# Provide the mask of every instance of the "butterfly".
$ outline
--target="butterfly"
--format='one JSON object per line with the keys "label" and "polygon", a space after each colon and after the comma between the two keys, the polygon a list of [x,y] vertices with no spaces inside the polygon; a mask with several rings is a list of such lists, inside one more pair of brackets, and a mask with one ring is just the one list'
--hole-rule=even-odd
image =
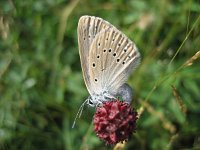
{"label": "butterfly", "polygon": [[130,86],[126,82],[129,76],[134,69],[139,65],[140,61],[140,54],[135,44],[125,35],[110,23],[98,17],[90,16],[85,15],[80,18],[78,24],[77,33],[78,31],[78,37],[79,51],[83,76],[87,89],[90,95],[86,100],[81,106],[79,110],[81,109],[86,102],[90,106],[94,107],[100,105],[104,102],[114,99],[120,95],[124,101],[130,103],[132,99],[132,90]]}

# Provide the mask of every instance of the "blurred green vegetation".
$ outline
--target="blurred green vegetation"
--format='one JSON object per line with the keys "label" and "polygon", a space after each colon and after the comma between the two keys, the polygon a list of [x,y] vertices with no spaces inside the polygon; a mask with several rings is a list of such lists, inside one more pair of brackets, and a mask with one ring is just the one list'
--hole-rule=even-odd
{"label": "blurred green vegetation", "polygon": [[125,146],[125,149],[200,149],[200,63],[199,59],[200,41],[200,5],[199,1],[191,0],[178,0],[174,1],[170,0],[129,0],[81,0],[42,0],[29,0],[25,1],[19,0],[5,0],[0,2],[0,149],[13,150],[18,149],[23,150],[50,149],[48,150],[105,149],[113,149],[113,146],[107,146],[96,137],[91,123],[94,111],[94,108],[85,107],[81,118],[77,120],[75,128],[71,128],[74,119],[80,105],[87,98],[88,94],[83,80],[82,75],[78,51],[77,34],[77,25],[79,18],[83,15],[92,15],[101,17],[108,21],[117,27],[135,42],[140,50],[142,57],[142,61],[140,66],[130,78],[128,82],[135,90],[133,105],[141,114],[137,124],[137,131]]}

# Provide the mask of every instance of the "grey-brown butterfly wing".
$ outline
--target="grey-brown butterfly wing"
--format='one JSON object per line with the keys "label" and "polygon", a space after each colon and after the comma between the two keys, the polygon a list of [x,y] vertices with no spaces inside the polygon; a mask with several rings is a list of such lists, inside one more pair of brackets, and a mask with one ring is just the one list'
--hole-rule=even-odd
{"label": "grey-brown butterfly wing", "polygon": [[140,54],[137,49],[134,43],[130,40],[121,32],[114,27],[114,28],[105,29],[98,34],[97,33],[96,37],[92,43],[89,52],[89,70],[91,86],[95,93],[100,93],[104,91],[108,91],[111,94],[115,95],[120,86],[126,82],[131,72],[139,65],[140,59]]}
{"label": "grey-brown butterfly wing", "polygon": [[86,84],[88,90],[91,95],[91,82],[89,72],[89,61],[88,63],[89,57],[89,53],[91,44],[94,40],[96,36],[99,33],[104,29],[107,29],[111,27],[112,25],[100,18],[92,16],[82,16],[79,20],[78,27],[77,29],[78,35],[79,51],[81,63],[83,74],[84,80]]}

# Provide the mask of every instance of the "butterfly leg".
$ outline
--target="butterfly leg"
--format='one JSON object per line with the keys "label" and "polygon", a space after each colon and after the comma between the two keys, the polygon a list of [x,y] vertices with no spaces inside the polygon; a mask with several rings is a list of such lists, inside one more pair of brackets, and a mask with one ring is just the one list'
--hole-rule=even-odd
{"label": "butterfly leg", "polygon": [[104,97],[104,100],[107,101],[114,99],[116,99],[116,97],[112,95],[107,92],[105,92],[103,93]]}

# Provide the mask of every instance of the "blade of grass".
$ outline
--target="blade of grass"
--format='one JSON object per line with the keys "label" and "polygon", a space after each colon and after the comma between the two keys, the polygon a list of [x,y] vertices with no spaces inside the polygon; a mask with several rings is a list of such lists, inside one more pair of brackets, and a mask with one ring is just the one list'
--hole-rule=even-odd
{"label": "blade of grass", "polygon": [[93,125],[92,121],[84,137],[83,138],[83,142],[81,144],[79,149],[81,150],[85,149],[83,148],[88,146],[87,145],[89,137],[91,134],[93,130],[92,129]]}
{"label": "blade of grass", "polygon": [[57,36],[57,42],[58,44],[54,51],[53,55],[52,68],[52,73],[51,78],[50,89],[53,89],[56,84],[56,79],[57,71],[59,64],[59,58],[62,51],[62,44],[65,32],[65,30],[67,26],[67,22],[69,17],[75,8],[78,4],[78,2],[81,0],[75,0],[73,1],[69,4],[64,7],[62,11],[61,10],[60,20]]}
{"label": "blade of grass", "polygon": [[198,23],[199,19],[200,19],[200,15],[199,15],[195,22],[190,30],[181,44],[178,49],[169,63],[168,67],[169,66],[170,66],[173,61],[183,46],[190,35],[191,33],[194,29]]}

